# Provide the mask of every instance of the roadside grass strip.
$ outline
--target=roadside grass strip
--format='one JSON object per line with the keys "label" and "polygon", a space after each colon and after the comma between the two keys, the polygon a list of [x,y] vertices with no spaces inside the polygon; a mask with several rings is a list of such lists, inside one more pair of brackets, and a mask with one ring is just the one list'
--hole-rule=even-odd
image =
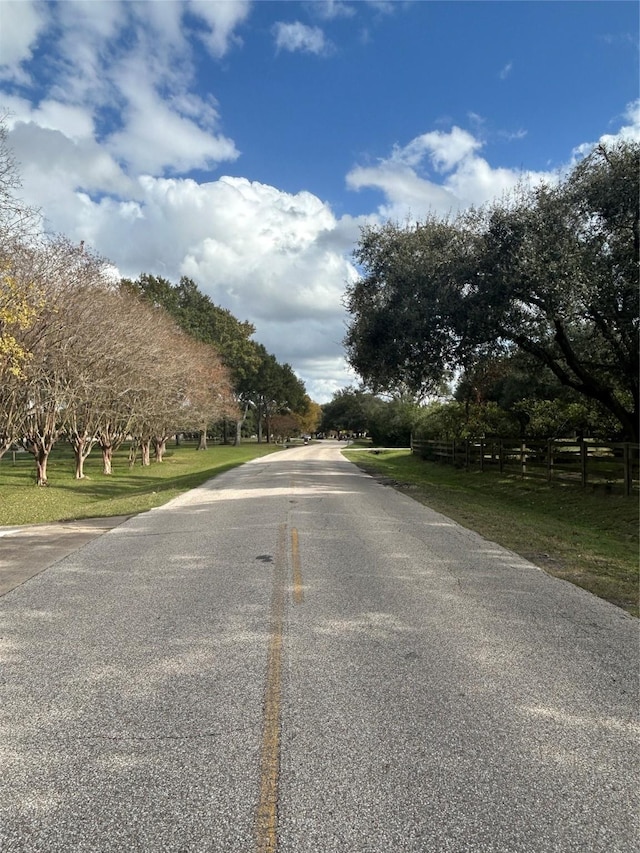
{"label": "roadside grass strip", "polygon": [[347,457],[365,471],[468,528],[520,555],[552,575],[575,584],[637,616],[639,612],[639,550],[638,502],[636,498],[583,489],[579,486],[550,484],[499,475],[493,472],[469,472],[446,465],[423,461],[406,449],[371,451],[354,449],[344,452]]}

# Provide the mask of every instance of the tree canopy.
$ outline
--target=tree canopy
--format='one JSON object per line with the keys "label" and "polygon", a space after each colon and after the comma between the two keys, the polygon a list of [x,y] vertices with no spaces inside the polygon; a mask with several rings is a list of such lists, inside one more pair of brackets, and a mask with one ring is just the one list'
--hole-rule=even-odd
{"label": "tree canopy", "polygon": [[123,280],[122,287],[142,297],[153,305],[164,308],[189,335],[216,348],[230,373],[240,415],[237,425],[237,441],[241,426],[251,408],[255,418],[258,436],[261,441],[263,424],[267,427],[267,441],[270,434],[269,424],[273,416],[288,413],[303,415],[308,411],[308,400],[303,383],[295,375],[290,365],[279,363],[274,355],[268,353],[265,347],[252,339],[255,329],[251,323],[239,321],[231,312],[216,305],[198,287],[192,279],[183,276],[176,285],[166,279],[144,273],[135,281]]}
{"label": "tree canopy", "polygon": [[389,223],[364,229],[355,256],[363,275],[347,290],[347,304],[352,317],[345,340],[348,360],[373,392],[407,390],[424,397],[455,371],[469,370],[488,357],[523,351],[552,373],[559,382],[616,417],[626,438],[637,441],[639,408],[638,282],[640,145],[633,141],[598,146],[557,184],[520,189],[509,198],[445,221],[432,218],[411,228]]}

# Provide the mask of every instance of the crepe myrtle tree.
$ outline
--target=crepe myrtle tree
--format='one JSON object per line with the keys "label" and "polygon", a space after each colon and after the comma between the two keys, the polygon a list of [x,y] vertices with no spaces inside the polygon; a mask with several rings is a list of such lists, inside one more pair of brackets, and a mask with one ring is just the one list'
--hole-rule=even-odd
{"label": "crepe myrtle tree", "polygon": [[31,350],[38,314],[43,306],[38,282],[34,274],[34,264],[37,253],[27,238],[34,238],[38,221],[38,212],[24,203],[19,196],[21,178],[15,156],[8,142],[8,114],[0,114],[0,458],[19,436],[24,422],[26,383],[25,368],[32,356]]}
{"label": "crepe myrtle tree", "polygon": [[143,466],[149,466],[151,447],[153,443],[157,462],[162,460],[167,440],[178,428],[188,380],[187,373],[188,368],[182,356],[183,342],[187,338],[177,327],[171,317],[163,309],[151,309],[146,305],[142,305],[136,319],[144,333],[135,354],[138,377],[135,393],[130,401],[133,412],[131,426],[132,441],[130,457],[130,465],[134,463],[139,449]]}
{"label": "crepe myrtle tree", "polygon": [[82,478],[84,461],[97,443],[101,448],[103,460],[103,473],[111,474],[113,448],[121,445],[130,431],[141,400],[148,387],[147,371],[149,360],[145,358],[151,337],[156,331],[151,309],[141,306],[139,301],[111,287],[94,286],[83,291],[84,303],[84,322],[80,322],[82,312],[76,309],[75,320],[81,330],[75,334],[84,343],[85,357],[74,362],[72,373],[72,385],[67,404],[63,412],[64,434],[73,446],[76,459],[76,478]]}
{"label": "crepe myrtle tree", "polygon": [[260,345],[251,339],[256,329],[251,323],[239,320],[227,310],[215,305],[207,295],[201,292],[196,283],[188,277],[182,277],[178,284],[173,284],[165,278],[143,273],[134,281],[123,279],[121,285],[123,289],[136,294],[155,307],[162,307],[170,314],[176,323],[192,337],[215,348],[230,376],[234,399],[230,412],[224,419],[226,440],[226,420],[235,423],[234,438],[236,444],[240,444],[242,431],[249,409],[254,407],[252,384],[261,361]]}
{"label": "crepe myrtle tree", "polygon": [[346,304],[352,316],[345,340],[348,361],[373,391],[392,391],[402,387],[423,396],[454,371],[469,368],[488,356],[522,351],[530,355],[562,384],[589,399],[618,420],[625,439],[637,442],[639,421],[638,280],[640,144],[634,141],[598,146],[558,184],[519,189],[511,197],[446,221],[431,219],[406,229],[392,223],[364,229],[355,256],[363,275],[347,289]]}
{"label": "crepe myrtle tree", "polygon": [[104,473],[111,473],[113,452],[129,434],[134,435],[148,464],[150,443],[155,445],[156,459],[161,461],[167,438],[179,428],[194,429],[235,413],[229,375],[216,350],[181,331],[166,311],[117,286],[110,276],[108,262],[63,237],[2,245],[0,287],[0,330],[5,357],[0,359],[0,443],[2,453],[16,439],[35,457],[37,485],[47,485],[48,458],[57,440],[66,438],[75,452],[75,478],[83,478],[85,460],[96,442],[102,448]]}
{"label": "crepe myrtle tree", "polygon": [[238,416],[230,372],[225,366],[216,348],[208,344],[191,338],[188,349],[182,357],[188,357],[190,363],[189,384],[187,388],[186,405],[184,430],[193,428],[199,435],[197,450],[207,450],[207,430],[215,424],[227,419],[235,420]]}
{"label": "crepe myrtle tree", "polygon": [[[30,246],[27,252],[31,260],[30,277],[37,287],[40,301],[37,316],[29,327],[27,345],[29,356],[24,368],[23,424],[20,433],[21,444],[34,456],[36,467],[36,481],[38,485],[47,485],[47,464],[51,450],[68,425],[67,418],[82,396],[83,373],[92,373],[91,364],[99,345],[91,331],[95,312],[93,301],[94,290],[107,287],[105,276],[106,265],[103,260],[72,244],[65,237],[58,237]],[[86,428],[76,418],[76,429],[70,429],[69,437],[81,459],[86,437]]]}
{"label": "crepe myrtle tree", "polygon": [[154,308],[139,300],[137,307],[139,312],[138,326],[142,333],[136,352],[137,390],[130,400],[132,411],[130,428],[134,438],[134,454],[130,457],[131,464],[135,459],[135,452],[140,449],[142,465],[150,464],[152,446],[156,463],[163,461],[168,439],[179,432],[200,430],[205,432],[208,425],[235,411],[228,372],[215,349],[210,345],[198,341],[177,327],[172,317],[162,309]]}
{"label": "crepe myrtle tree", "polygon": [[223,364],[215,348],[208,344],[200,342],[180,332],[174,340],[176,363],[169,372],[165,388],[170,393],[161,395],[160,399],[165,401],[164,419],[156,419],[157,428],[152,438],[156,461],[162,463],[168,439],[181,431],[198,431],[200,435],[198,449],[206,449],[206,433],[209,426],[225,417],[233,417],[236,412],[228,371]]}

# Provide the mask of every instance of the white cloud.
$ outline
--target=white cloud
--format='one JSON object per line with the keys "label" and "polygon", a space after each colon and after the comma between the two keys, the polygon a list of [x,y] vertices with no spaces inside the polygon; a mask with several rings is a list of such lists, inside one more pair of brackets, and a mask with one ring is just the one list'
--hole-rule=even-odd
{"label": "white cloud", "polygon": [[0,4],[0,79],[12,79],[21,83],[27,82],[28,78],[21,65],[31,58],[33,49],[39,35],[45,27],[47,20],[47,13],[46,4],[39,2],[25,2],[25,0],[4,0]]}
{"label": "white cloud", "polygon": [[50,59],[54,71],[51,75],[49,97],[60,101],[97,108],[114,99],[114,94],[107,66],[117,58],[120,34],[136,32],[131,14],[134,4],[117,2],[75,2],[71,0],[52,6],[52,16],[51,29],[56,39],[55,51]]}
{"label": "white cloud", "polygon": [[34,110],[26,101],[22,102],[22,107],[13,117],[30,121],[40,128],[59,131],[70,140],[93,139],[94,135],[94,126],[92,117],[84,108],[45,99]]}
{"label": "white cloud", "polygon": [[[187,115],[182,114],[174,107],[185,105],[179,98],[173,102],[163,100],[154,87],[145,82],[143,70],[136,67],[136,62],[120,80],[121,90],[127,96],[127,104],[122,113],[124,127],[106,140],[107,148],[135,172],[157,174],[165,171],[182,172],[197,168],[206,169],[223,161],[236,160],[238,153],[232,140],[204,129]],[[208,124],[213,124],[215,113],[209,105],[199,102]],[[186,105],[188,112],[192,115],[196,105],[195,96],[191,96]]]}
{"label": "white cloud", "polygon": [[[403,147],[395,147],[390,157],[380,161],[374,166],[354,167],[347,176],[347,185],[354,190],[365,188],[379,189],[384,195],[385,203],[377,210],[380,216],[400,221],[419,219],[431,214],[447,216],[471,205],[480,205],[514,187],[522,180],[539,180],[548,175],[527,173],[517,170],[491,167],[487,161],[478,154],[484,144],[468,132],[454,126],[449,132],[436,131],[420,135]],[[426,167],[430,164],[436,175],[430,176]]]}
{"label": "white cloud", "polygon": [[204,184],[185,178],[169,179],[142,175],[132,182],[103,148],[89,140],[74,142],[59,132],[19,122],[11,133],[11,141],[25,153],[24,188],[28,201],[37,200],[45,210],[49,227],[93,248],[116,263],[121,274],[133,277],[147,271],[175,281],[188,274],[215,303],[229,309],[238,319],[249,319],[257,326],[257,339],[279,358],[292,364],[305,381],[309,394],[323,401],[346,382],[342,343],[346,318],[342,303],[345,284],[356,276],[348,256],[358,237],[359,221],[349,217],[338,221],[328,206],[309,192],[289,194],[270,186],[242,178],[226,177]]}
{"label": "white cloud", "polygon": [[317,27],[310,27],[299,22],[289,23],[279,22],[274,25],[273,31],[275,36],[277,51],[286,50],[292,52],[298,51],[320,55],[328,51],[329,45],[325,38],[323,31]]}
{"label": "white cloud", "polygon": [[595,142],[591,141],[580,144],[573,149],[571,165],[590,153],[597,143],[608,144],[612,144],[619,140],[626,140],[640,142],[640,98],[628,104],[621,116],[617,116],[617,120],[625,122],[615,134],[604,134]]}
{"label": "white cloud", "polygon": [[[234,141],[222,135],[218,104],[195,89],[195,39],[203,39],[212,57],[224,57],[239,41],[236,33],[249,14],[249,2],[109,2],[17,3],[0,0],[2,66],[0,74],[26,88],[7,90],[0,100],[12,113],[9,137],[20,163],[24,201],[42,209],[47,228],[81,241],[113,261],[123,275],[134,277],[145,271],[177,281],[181,275],[190,275],[213,301],[257,325],[256,338],[281,360],[289,362],[305,382],[312,397],[321,402],[355,379],[346,369],[342,347],[346,318],[342,302],[345,285],[357,275],[350,258],[365,218],[336,217],[328,205],[309,192],[287,193],[276,187],[237,176],[201,183],[183,177],[187,172],[234,160],[239,156]],[[430,212],[446,215],[471,204],[480,204],[512,187],[524,176],[519,171],[493,167],[483,155],[483,127],[476,116],[475,133],[458,127],[422,133],[374,164],[356,165],[347,176],[348,187],[380,190],[382,203],[366,220],[421,218]],[[274,31],[279,49],[324,54],[331,48],[321,29],[280,22]],[[40,79],[32,101],[26,99],[32,50],[48,34],[59,38],[47,57],[49,77]],[[620,134],[640,138],[639,103],[629,106]],[[352,7],[330,2],[314,10],[328,20],[346,13]],[[7,46],[6,8],[11,12],[11,40]]]}
{"label": "white cloud", "polygon": [[601,137],[599,141],[605,143],[614,141],[620,139],[640,141],[640,98],[628,104],[623,114],[622,119],[626,122],[615,135],[608,134]]}
{"label": "white cloud", "polygon": [[412,166],[418,165],[427,155],[438,172],[448,172],[475,152],[482,147],[482,143],[476,139],[468,132],[454,126],[449,133],[436,131],[424,134],[411,141],[408,145],[401,149],[395,148],[393,158],[399,162]]}
{"label": "white cloud", "polygon": [[309,5],[310,10],[320,18],[324,20],[332,20],[338,18],[352,18],[355,14],[355,9],[351,4],[340,0],[314,0]]}
{"label": "white cloud", "polygon": [[217,58],[223,57],[227,52],[232,44],[239,44],[239,39],[235,33],[235,29],[247,19],[250,11],[251,3],[246,0],[227,0],[227,2],[210,2],[210,0],[189,0],[189,11],[207,23],[211,30],[201,37],[211,54]]}
{"label": "white cloud", "polygon": [[430,212],[446,215],[460,207],[460,203],[446,188],[418,176],[414,169],[395,163],[391,158],[373,167],[354,167],[347,176],[347,186],[354,190],[369,188],[380,190],[385,198],[385,203],[378,208],[378,213],[381,218],[402,221],[408,218],[418,219]]}
{"label": "white cloud", "polygon": [[513,62],[509,61],[501,70],[499,74],[499,78],[503,80],[510,76],[511,72],[513,69]]}
{"label": "white cloud", "polygon": [[[205,36],[214,41],[213,51],[222,55],[233,39],[233,28],[248,15],[248,2],[210,3],[192,2],[188,5],[170,0],[161,3],[101,2],[63,2],[51,7],[50,33],[56,33],[56,46],[48,60],[55,71],[49,78],[49,89],[38,107],[31,108],[30,120],[73,139],[94,137],[104,142],[109,152],[134,173],[178,173],[196,169],[210,169],[221,162],[235,160],[239,154],[233,141],[218,132],[219,118],[214,98],[200,98],[189,89],[193,81],[192,50],[182,26],[186,8],[208,24]],[[27,14],[42,7],[10,1],[2,4],[3,22],[10,21],[9,31],[17,28],[23,5]],[[37,32],[35,24],[25,30],[17,56],[29,59],[29,47]],[[117,115],[121,125],[113,126],[113,116]]]}

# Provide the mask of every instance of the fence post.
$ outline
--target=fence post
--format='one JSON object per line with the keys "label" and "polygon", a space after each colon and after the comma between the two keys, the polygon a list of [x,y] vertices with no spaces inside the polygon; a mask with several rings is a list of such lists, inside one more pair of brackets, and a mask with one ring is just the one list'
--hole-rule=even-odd
{"label": "fence post", "polygon": [[630,443],[626,441],[623,445],[624,482],[624,493],[626,496],[630,496],[632,492],[632,465],[630,447]]}
{"label": "fence post", "polygon": [[580,445],[581,475],[582,485],[584,488],[587,484],[588,478],[587,465],[588,455],[586,442],[581,438]]}

